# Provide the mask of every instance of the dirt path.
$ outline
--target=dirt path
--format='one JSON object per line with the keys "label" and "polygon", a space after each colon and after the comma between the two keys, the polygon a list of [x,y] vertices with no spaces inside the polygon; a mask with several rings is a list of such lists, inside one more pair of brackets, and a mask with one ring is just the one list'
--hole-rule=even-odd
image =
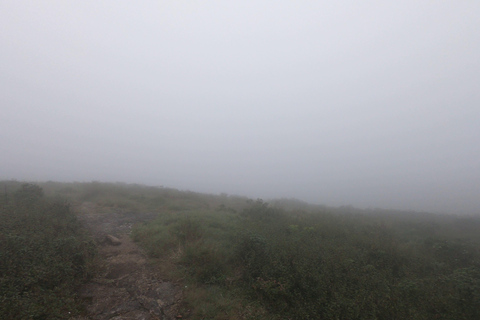
{"label": "dirt path", "polygon": [[[183,318],[177,313],[182,296],[180,286],[171,282],[163,281],[158,271],[153,266],[148,264],[143,251],[131,240],[129,235],[132,227],[135,223],[151,220],[156,215],[146,213],[142,214],[122,213],[103,213],[91,203],[84,203],[78,209],[78,216],[88,227],[97,241],[99,250],[100,270],[96,277],[80,289],[79,297],[85,300],[87,315],[73,320],[84,320],[89,319],[102,320],[106,319],[117,320],[150,320],[157,319],[166,320]],[[114,236],[113,241],[106,240],[108,235]],[[115,243],[116,239],[120,240],[121,244]]]}

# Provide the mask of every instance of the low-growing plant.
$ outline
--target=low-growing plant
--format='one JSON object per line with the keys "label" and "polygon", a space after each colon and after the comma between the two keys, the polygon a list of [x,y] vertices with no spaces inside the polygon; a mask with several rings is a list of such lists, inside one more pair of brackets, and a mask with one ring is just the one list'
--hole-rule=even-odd
{"label": "low-growing plant", "polygon": [[[186,300],[183,313],[193,319],[403,319],[462,319],[480,319],[480,232],[480,218],[476,216],[457,216],[375,209],[369,210],[358,209],[348,206],[337,208],[311,205],[291,199],[275,200],[273,206],[261,200],[255,201],[228,195],[205,195],[165,188],[123,184],[81,183],[66,184],[45,183],[45,196],[57,195],[75,201],[92,201],[108,210],[159,212],[157,220],[134,228],[132,235],[157,262],[161,264],[171,277],[184,283]],[[21,252],[22,236],[10,240],[14,249]],[[70,224],[57,217],[54,224],[61,230]],[[14,200],[1,202],[5,206],[11,206]],[[69,240],[62,240],[61,244],[70,247]],[[21,225],[18,220],[13,219],[9,223]]]}
{"label": "low-growing plant", "polygon": [[0,208],[0,319],[64,319],[73,314],[79,312],[79,305],[75,299],[75,289],[79,284],[88,279],[92,271],[93,259],[95,255],[95,244],[86,236],[67,203],[52,201],[43,197],[43,190],[36,185],[24,184],[12,195],[13,201],[9,201]]}
{"label": "low-growing plant", "polygon": [[[244,305],[259,303],[269,312],[256,319],[265,319],[274,315],[280,318],[291,319],[477,319],[480,308],[478,271],[480,255],[473,230],[470,234],[454,232],[453,228],[466,230],[449,217],[429,215],[421,217],[409,214],[402,216],[376,211],[372,213],[351,208],[335,210],[322,209],[317,212],[302,212],[272,207],[260,200],[249,202],[249,207],[237,214],[218,206],[215,211],[186,211],[180,214],[174,213],[159,219],[157,223],[167,228],[162,230],[154,223],[142,227],[141,233],[146,234],[155,228],[171,235],[162,239],[178,243],[182,248],[176,262],[190,282],[203,289],[234,292]],[[221,311],[210,304],[209,311],[202,314],[210,316]],[[146,237],[140,241],[147,246],[150,240]],[[447,230],[440,235],[436,230]]]}

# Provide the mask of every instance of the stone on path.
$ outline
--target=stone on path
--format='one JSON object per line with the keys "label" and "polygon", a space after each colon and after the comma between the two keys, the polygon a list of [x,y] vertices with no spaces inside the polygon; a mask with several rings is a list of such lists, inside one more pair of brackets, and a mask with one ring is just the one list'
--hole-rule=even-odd
{"label": "stone on path", "polygon": [[107,235],[105,239],[108,244],[116,246],[120,245],[122,242],[116,237],[112,235]]}

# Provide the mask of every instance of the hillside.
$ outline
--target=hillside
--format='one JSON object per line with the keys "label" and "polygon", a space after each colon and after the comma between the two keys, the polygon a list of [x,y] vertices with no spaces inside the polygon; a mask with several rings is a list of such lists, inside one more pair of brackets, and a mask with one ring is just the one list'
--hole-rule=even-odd
{"label": "hillside", "polygon": [[[97,273],[110,274],[109,290],[133,288],[117,286],[123,280],[138,283],[143,281],[159,289],[162,283],[171,284],[170,289],[175,299],[171,313],[149,312],[149,318],[223,319],[480,319],[480,217],[447,215],[383,210],[361,210],[350,207],[334,208],[310,205],[296,200],[286,199],[273,200],[268,203],[236,196],[203,194],[166,188],[137,185],[102,183],[65,183],[47,182],[39,184],[49,200],[71,204],[83,226],[87,225],[100,253],[100,261],[96,263]],[[117,235],[129,249],[134,258],[112,254],[116,249],[103,243],[104,236],[111,233]],[[4,181],[1,188],[7,191],[6,200],[22,186],[18,181]],[[153,294],[146,289],[128,293],[138,301]],[[97,296],[90,294],[90,301],[77,301],[87,312]],[[2,297],[3,310],[13,301],[5,293]],[[2,222],[4,230],[14,230],[16,226]],[[156,280],[145,281],[145,274],[155,274]],[[117,269],[105,263],[110,259],[117,262]],[[135,259],[132,269],[121,269]],[[44,313],[45,319],[55,319],[56,315]],[[115,314],[116,319],[130,319],[125,315]],[[139,270],[156,270],[142,275]],[[4,203],[2,214],[9,214]],[[8,243],[2,238],[2,249]],[[135,244],[126,238],[129,233]],[[21,292],[22,299],[29,296]]]}

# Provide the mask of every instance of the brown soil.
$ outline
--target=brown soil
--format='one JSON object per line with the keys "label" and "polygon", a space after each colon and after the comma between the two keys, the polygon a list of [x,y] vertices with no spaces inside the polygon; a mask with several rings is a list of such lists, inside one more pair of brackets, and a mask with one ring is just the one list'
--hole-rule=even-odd
{"label": "brown soil", "polygon": [[[98,244],[99,266],[99,272],[91,281],[79,289],[78,295],[85,303],[86,315],[71,320],[84,320],[89,319],[102,320],[106,319],[117,320],[152,320],[157,319],[166,320],[183,318],[178,312],[182,296],[181,285],[163,280],[159,270],[149,263],[143,251],[131,240],[129,235],[132,227],[136,223],[148,221],[154,218],[155,214],[144,213],[138,214],[120,212],[110,213],[103,212],[92,203],[83,203],[77,210],[79,219],[85,223]],[[114,245],[111,241],[107,241],[108,234],[120,239],[121,244]]]}

